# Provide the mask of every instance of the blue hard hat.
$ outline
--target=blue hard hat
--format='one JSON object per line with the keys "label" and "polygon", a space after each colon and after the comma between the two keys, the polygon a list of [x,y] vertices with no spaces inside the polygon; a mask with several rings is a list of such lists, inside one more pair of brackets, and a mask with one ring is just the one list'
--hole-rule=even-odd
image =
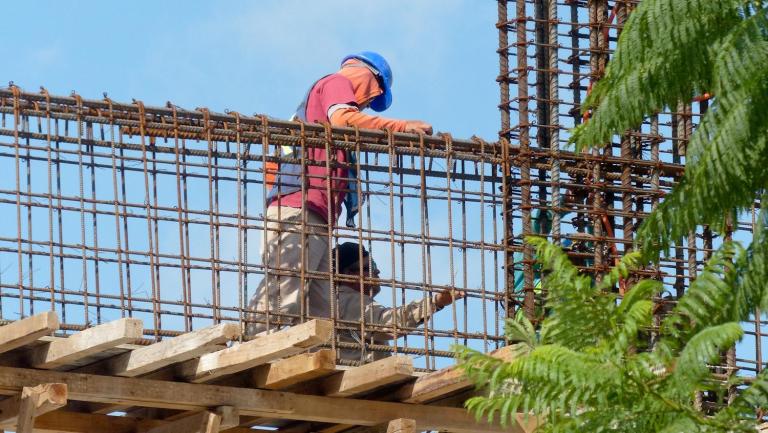
{"label": "blue hard hat", "polygon": [[393,77],[391,69],[387,61],[378,53],[370,51],[363,51],[358,53],[348,55],[342,60],[342,64],[348,60],[352,59],[356,59],[365,63],[375,70],[377,78],[383,93],[375,98],[370,105],[373,110],[379,112],[383,111],[390,107],[392,100],[391,85],[392,87]]}

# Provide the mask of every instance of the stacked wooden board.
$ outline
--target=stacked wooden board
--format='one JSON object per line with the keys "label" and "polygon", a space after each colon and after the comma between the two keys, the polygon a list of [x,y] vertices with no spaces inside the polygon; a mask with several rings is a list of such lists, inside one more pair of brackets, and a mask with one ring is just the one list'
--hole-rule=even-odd
{"label": "stacked wooden board", "polygon": [[[59,328],[59,320],[54,312],[46,312],[0,327],[0,394],[8,396],[0,402],[0,427],[19,432],[87,432],[92,433],[153,432],[252,432],[258,429],[291,432],[391,431],[400,433],[431,430],[458,432],[528,432],[533,428],[522,416],[517,424],[503,428],[497,424],[479,423],[460,406],[461,398],[439,401],[473,389],[460,370],[453,367],[425,374],[415,374],[411,358],[400,354],[357,367],[339,367],[333,350],[317,348],[328,343],[332,334],[331,321],[314,320],[242,342],[240,326],[225,322],[148,345],[136,345],[144,333],[140,319],[125,318],[95,326],[65,337],[51,337]],[[508,358],[510,351],[502,347],[493,356]]]}

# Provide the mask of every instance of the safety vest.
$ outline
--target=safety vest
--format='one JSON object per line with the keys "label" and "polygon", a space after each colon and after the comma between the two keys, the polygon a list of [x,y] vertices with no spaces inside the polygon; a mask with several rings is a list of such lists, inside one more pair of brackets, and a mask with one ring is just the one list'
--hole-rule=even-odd
{"label": "safety vest", "polygon": [[[267,161],[265,165],[265,180],[268,191],[266,199],[267,205],[280,195],[286,195],[302,190],[302,168],[299,164],[287,163],[280,164],[276,162]],[[356,153],[347,151],[347,160],[350,167],[347,169],[349,178],[347,190],[343,202],[347,214],[346,227],[355,227],[355,218],[362,203],[358,200],[356,162]],[[307,123],[306,109],[311,91],[318,82],[329,75],[326,75],[311,85],[290,120],[299,120]],[[284,146],[280,146],[280,154],[282,158],[290,157],[296,153],[296,146]]]}

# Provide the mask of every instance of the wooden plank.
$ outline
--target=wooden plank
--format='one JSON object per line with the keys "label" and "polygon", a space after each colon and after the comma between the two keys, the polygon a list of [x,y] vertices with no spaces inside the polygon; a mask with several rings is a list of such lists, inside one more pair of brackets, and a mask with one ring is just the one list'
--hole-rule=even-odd
{"label": "wooden plank", "polygon": [[171,422],[153,428],[147,431],[147,433],[218,433],[221,417],[217,414],[210,411],[200,411]]}
{"label": "wooden plank", "polygon": [[[44,336],[32,342],[12,351],[0,354],[0,365],[16,367],[29,365],[29,354],[38,348],[54,342],[67,340],[67,337]],[[88,355],[69,362],[64,366],[56,368],[58,370],[74,370],[103,360],[109,358],[140,348],[147,346],[145,345],[128,343],[106,348],[98,352],[93,352]]]}
{"label": "wooden plank", "polygon": [[345,397],[362,394],[384,386],[407,380],[413,377],[414,368],[412,358],[405,355],[397,355],[390,357],[384,358],[368,364],[352,368],[336,374],[324,380],[322,386],[323,394],[334,397]]}
{"label": "wooden plank", "polygon": [[[394,400],[406,403],[424,403],[448,396],[454,393],[472,388],[473,384],[465,375],[463,370],[456,366],[451,366],[419,377],[415,382],[407,384],[394,393]],[[491,356],[510,362],[513,358],[513,351],[510,345],[491,352]]]}
{"label": "wooden plank", "polygon": [[[470,390],[474,385],[465,375],[462,369],[456,366],[452,366],[419,377],[416,381],[404,385],[389,397],[393,400],[407,403],[422,404],[439,400],[466,390]],[[510,361],[513,357],[514,353],[511,347],[507,346],[491,352],[491,356]],[[333,433],[340,432],[352,427],[348,425],[337,425],[325,429],[322,433]]]}
{"label": "wooden plank", "polygon": [[87,373],[103,373],[126,377],[134,377],[149,373],[175,363],[182,362],[219,349],[221,344],[238,337],[241,332],[239,325],[228,323],[222,323],[209,327],[194,331],[125,353],[92,366],[87,366],[76,371]]}
{"label": "wooden plank", "polygon": [[332,332],[332,322],[325,320],[312,320],[307,322],[233,346],[220,351],[204,355],[197,359],[190,360],[179,366],[179,376],[191,382],[199,383],[211,381],[219,377],[248,369],[287,356],[293,355],[329,340]]}
{"label": "wooden plank", "polygon": [[[262,366],[256,368],[251,371],[250,385],[257,388],[278,390],[291,389],[297,385],[305,384],[312,381],[338,372],[335,362],[336,358],[335,351],[328,349],[324,349],[316,352],[300,354]],[[266,422],[273,426],[276,420],[256,417],[245,417],[241,419],[241,425],[253,426],[259,423]],[[313,383],[310,393],[318,394],[317,384]],[[216,384],[238,386],[235,381],[227,384],[223,381]],[[235,375],[229,378],[243,380]]]}
{"label": "wooden plank", "polygon": [[[167,410],[152,408],[135,408],[139,411],[133,410],[126,414],[128,416],[142,418],[158,418],[170,422],[185,418],[197,412],[184,412],[172,414],[171,416],[163,415],[162,411],[168,412]],[[219,430],[225,430],[240,426],[240,421],[239,410],[232,406],[220,406],[211,411],[220,417]],[[151,411],[159,412],[150,416]]]}
{"label": "wooden plank", "polygon": [[6,352],[28,344],[38,339],[59,329],[59,321],[55,311],[49,311],[40,314],[12,322],[7,325],[0,327],[0,353]]}
{"label": "wooden plank", "polygon": [[96,353],[127,343],[131,343],[142,337],[143,325],[140,319],[124,318],[118,320],[102,324],[77,333],[66,338],[62,338],[36,347],[30,350],[28,357],[29,364],[35,368],[50,369],[59,368],[83,358],[88,357]]}
{"label": "wooden plank", "polygon": [[79,373],[4,367],[0,367],[0,393],[19,393],[23,386],[33,386],[40,383],[55,382],[68,384],[69,399],[82,401],[123,404],[134,406],[155,407],[191,411],[220,406],[233,406],[239,408],[241,416],[254,416],[357,425],[374,425],[398,418],[416,419],[417,428],[424,430],[447,430],[455,432],[491,432],[524,433],[518,424],[503,428],[497,424],[478,423],[465,409],[355,399],[349,398],[342,400],[332,397],[294,394],[287,392],[130,378],[113,377]]}
{"label": "wooden plank", "polygon": [[18,433],[32,433],[33,427],[35,417],[52,411],[62,407],[67,404],[67,388],[66,384],[60,383],[45,383],[32,387],[23,386],[21,392],[0,402],[0,424],[4,427],[16,425],[15,431]]}
{"label": "wooden plank", "polygon": [[96,415],[77,412],[61,411],[55,411],[37,418],[35,421],[35,429],[39,432],[77,432],[100,433],[133,433],[138,431],[138,426],[142,425],[145,430],[163,424],[161,421],[146,420],[140,424],[140,419],[118,416]]}
{"label": "wooden plank", "polygon": [[[58,433],[62,432],[73,433],[143,433],[154,428],[167,425],[168,421],[152,419],[145,419],[123,416],[110,416],[98,414],[92,414],[59,410],[35,418],[35,433]],[[228,428],[226,433],[254,433],[254,430],[243,428]],[[223,430],[221,424],[219,430]]]}
{"label": "wooden plank", "polygon": [[[414,420],[401,418],[371,427],[362,426],[347,428],[350,426],[338,425],[316,431],[315,433],[407,433],[414,433],[419,431]],[[523,414],[517,414],[516,419],[526,433],[534,433],[537,427],[536,421],[535,417],[531,416],[526,418]]]}
{"label": "wooden plank", "polygon": [[324,349],[313,353],[304,353],[255,368],[252,372],[252,383],[254,387],[265,389],[283,389],[297,384],[329,375],[336,372],[335,351],[328,349]]}

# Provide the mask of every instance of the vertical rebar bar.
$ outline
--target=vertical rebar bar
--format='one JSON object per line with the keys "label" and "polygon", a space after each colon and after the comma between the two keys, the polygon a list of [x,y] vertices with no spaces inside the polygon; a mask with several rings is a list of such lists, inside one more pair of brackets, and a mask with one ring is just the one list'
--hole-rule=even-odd
{"label": "vertical rebar bar", "polygon": [[[519,104],[518,113],[518,128],[520,151],[518,155],[520,159],[520,179],[518,183],[521,190],[522,238],[533,234],[531,223],[531,205],[530,138],[528,78],[527,47],[527,25],[526,4],[525,0],[516,0],[516,44],[517,66],[515,70],[517,74],[518,90],[517,100]],[[535,302],[532,247],[526,243],[523,247],[523,263],[524,283],[523,290],[524,294],[523,307],[524,313],[529,320],[535,321]]]}
{"label": "vertical rebar bar", "polygon": [[560,243],[561,218],[560,175],[561,170],[560,163],[560,132],[559,73],[558,6],[556,0],[548,0],[548,6],[549,38],[548,42],[549,48],[548,70],[549,80],[548,91],[549,89],[548,101],[550,105],[548,122],[551,158],[550,183],[552,214],[552,225],[551,234],[554,242]]}

